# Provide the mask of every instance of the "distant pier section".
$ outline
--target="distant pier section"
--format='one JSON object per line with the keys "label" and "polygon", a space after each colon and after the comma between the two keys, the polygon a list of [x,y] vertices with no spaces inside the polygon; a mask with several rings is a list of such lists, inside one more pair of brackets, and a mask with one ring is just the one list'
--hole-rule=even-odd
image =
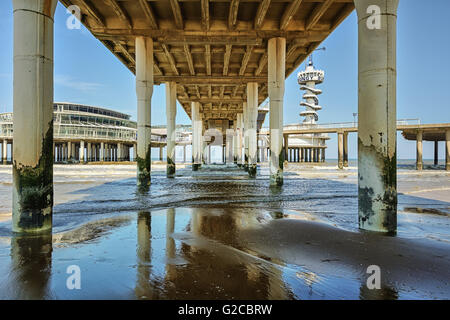
{"label": "distant pier section", "polygon": [[[54,155],[56,163],[112,161],[132,161],[130,150],[136,146],[137,126],[136,122],[131,120],[129,115],[105,108],[71,103],[62,103],[58,102],[53,104],[53,130],[54,134],[53,145]],[[0,141],[2,145],[2,163],[12,162],[13,126],[13,113],[2,113],[0,117]],[[162,147],[166,142],[166,136],[155,132],[152,136],[152,147]],[[9,149],[7,144],[12,145]]]}

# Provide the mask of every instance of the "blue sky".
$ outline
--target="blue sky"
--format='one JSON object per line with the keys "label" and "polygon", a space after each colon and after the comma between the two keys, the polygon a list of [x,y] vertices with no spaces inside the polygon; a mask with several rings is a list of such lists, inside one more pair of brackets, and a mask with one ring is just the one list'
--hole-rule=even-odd
{"label": "blue sky", "polygon": [[[450,122],[450,92],[448,79],[450,72],[450,38],[448,34],[450,30],[450,0],[433,0],[431,5],[426,6],[423,0],[400,0],[398,16],[397,70],[398,74],[397,89],[397,119],[419,118],[422,123]],[[55,19],[55,84],[54,96],[55,101],[67,101],[107,107],[130,114],[136,120],[136,100],[134,75],[83,27],[79,30],[70,30],[66,28],[67,15],[64,7],[58,3]],[[356,15],[354,11],[323,43],[327,50],[314,53],[314,62],[317,68],[325,70],[325,82],[319,86],[324,92],[319,98],[323,109],[319,114],[319,122],[323,123],[353,121],[352,113],[357,112],[357,32]],[[12,111],[12,73],[13,33],[12,0],[0,0],[0,40],[2,44],[0,52],[0,112]],[[302,109],[299,105],[301,94],[296,79],[297,72],[305,67],[303,63],[286,81],[284,113],[285,123],[297,123],[301,121],[299,114]],[[152,124],[165,124],[165,87],[155,86],[152,101]],[[398,158],[415,158],[415,142],[404,141],[399,132],[398,137]],[[357,153],[356,134],[349,134],[349,158],[355,158]],[[327,157],[337,158],[336,135],[331,135]],[[433,158],[433,142],[424,142],[424,158]],[[177,123],[191,123],[189,119],[182,108],[178,106]],[[439,158],[444,158],[445,147],[442,141],[439,145]]]}

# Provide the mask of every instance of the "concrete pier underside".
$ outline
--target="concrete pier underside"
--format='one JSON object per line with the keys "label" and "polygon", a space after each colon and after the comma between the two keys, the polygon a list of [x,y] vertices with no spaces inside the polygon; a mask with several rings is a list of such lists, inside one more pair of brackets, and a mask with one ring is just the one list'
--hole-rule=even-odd
{"label": "concrete pier underside", "polygon": [[[62,0],[64,6],[79,5],[84,15],[83,24],[136,75],[136,89],[138,110],[137,185],[146,186],[150,184],[151,116],[151,100],[154,84],[167,83],[171,94],[176,90],[176,98],[193,121],[193,170],[198,170],[203,163],[208,161],[208,142],[202,138],[211,120],[222,122],[222,136],[226,136],[228,131],[238,119],[238,114],[243,113],[244,158],[243,162],[251,177],[256,175],[255,107],[268,97],[270,111],[270,186],[281,186],[283,182],[284,149],[283,144],[283,111],[284,81],[300,64],[354,9],[354,2],[358,8],[359,24],[359,127],[363,129],[359,133],[360,202],[359,211],[361,228],[375,231],[396,232],[395,103],[395,41],[397,1],[391,0],[259,1],[233,1],[228,2],[198,1],[127,1],[105,0],[94,1]],[[43,51],[45,71],[49,78],[20,75],[20,66],[15,69],[15,78],[24,76],[20,85],[17,81],[14,91],[18,91],[30,80],[30,87],[37,87],[44,102],[31,98],[25,102],[44,115],[30,119],[49,119],[47,123],[34,121],[30,128],[40,127],[33,134],[37,135],[29,152],[25,143],[14,143],[15,158],[24,165],[36,167],[45,135],[51,127],[51,110],[46,111],[47,105],[51,106],[52,88],[52,21],[50,17],[56,1],[28,1],[45,11],[42,18],[36,18],[37,23],[49,24],[47,28],[34,28],[27,35],[18,33],[30,27],[29,22],[20,19],[21,11],[15,10],[15,48],[30,41],[29,34],[36,36],[35,42]],[[369,30],[366,25],[368,6],[375,4],[381,8],[381,29]],[[43,206],[37,201],[31,206],[40,212],[46,211],[51,216],[51,194],[46,192],[47,201]],[[18,118],[26,118],[19,111],[26,104],[17,100],[15,95],[14,110]],[[51,180],[46,179],[43,187],[41,181],[32,180],[30,188],[52,187]],[[167,107],[169,123],[173,126],[172,110],[173,98]],[[15,217],[21,216],[21,202],[15,199]],[[51,163],[42,171],[48,176],[51,172]],[[14,180],[14,190],[20,190],[20,181]],[[15,131],[14,139],[20,139],[20,130]],[[36,34],[46,29],[46,35]],[[25,120],[19,120],[18,125],[25,124]],[[17,5],[25,2],[14,0]],[[28,54],[36,55],[36,49]],[[317,153],[308,156],[317,158]]]}

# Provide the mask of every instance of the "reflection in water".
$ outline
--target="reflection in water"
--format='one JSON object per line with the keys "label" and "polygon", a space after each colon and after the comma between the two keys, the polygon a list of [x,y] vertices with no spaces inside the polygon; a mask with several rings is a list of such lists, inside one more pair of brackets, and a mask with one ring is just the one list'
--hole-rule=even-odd
{"label": "reflection in water", "polygon": [[397,300],[399,297],[398,292],[394,289],[388,286],[384,285],[382,285],[380,289],[369,289],[366,284],[364,280],[360,288],[360,296],[359,298],[363,300]]}
{"label": "reflection in water", "polygon": [[153,297],[153,289],[150,283],[151,267],[151,216],[150,212],[138,212],[137,229],[137,268],[137,282],[135,290],[135,294],[138,299],[144,299]]}
{"label": "reflection in water", "polygon": [[174,280],[176,276],[176,270],[173,264],[175,258],[176,252],[176,248],[175,241],[172,236],[174,231],[175,225],[175,208],[168,208],[166,215],[166,278],[165,276],[166,282],[170,282]]}
{"label": "reflection in water", "polygon": [[24,236],[14,236],[11,240],[11,267],[8,279],[10,283],[7,290],[10,291],[9,299],[40,299],[49,298],[49,279],[51,274],[52,260],[52,234],[46,235]]}

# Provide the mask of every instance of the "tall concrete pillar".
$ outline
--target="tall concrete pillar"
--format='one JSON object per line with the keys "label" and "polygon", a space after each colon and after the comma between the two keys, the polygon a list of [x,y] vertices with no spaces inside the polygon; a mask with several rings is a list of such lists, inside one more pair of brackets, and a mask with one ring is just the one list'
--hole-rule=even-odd
{"label": "tall concrete pillar", "polygon": [[422,170],[423,168],[423,160],[422,156],[423,152],[423,144],[422,140],[423,138],[423,134],[422,130],[419,130],[416,135],[416,151],[417,149],[416,156],[416,169],[418,170]]}
{"label": "tall concrete pillar", "polygon": [[137,182],[138,186],[146,186],[150,185],[151,163],[151,99],[153,91],[153,39],[145,37],[136,37],[136,86],[138,115],[137,146],[136,160],[137,162]]}
{"label": "tall concrete pillar", "polygon": [[72,155],[73,157],[72,150],[73,150],[72,146],[72,142],[70,141],[68,141],[67,148],[67,160],[72,160]]}
{"label": "tall concrete pillar", "polygon": [[183,145],[183,163],[186,163],[186,145]]}
{"label": "tall concrete pillar", "polygon": [[201,141],[200,145],[202,146],[201,151],[202,160],[202,164],[207,164],[209,160],[208,155],[208,150],[209,148],[207,143],[204,139],[204,133],[205,131],[203,127],[203,121],[202,124],[202,128]]}
{"label": "tall concrete pillar", "polygon": [[80,141],[80,146],[79,157],[79,161],[83,163],[85,162],[85,157],[84,153],[85,149],[85,143],[82,139],[82,141]]}
{"label": "tall concrete pillar", "polygon": [[325,162],[326,160],[325,153],[326,155],[326,150],[324,147],[322,150],[322,162]]}
{"label": "tall concrete pillar", "polygon": [[122,145],[121,143],[117,143],[116,148],[116,161],[119,161],[117,162],[123,161],[123,150]]}
{"label": "tall concrete pillar", "polygon": [[238,113],[237,116],[237,124],[238,128],[237,135],[237,164],[240,168],[242,166],[243,158],[243,154],[242,150],[243,146],[243,113]]}
{"label": "tall concrete pillar", "polygon": [[[358,17],[358,65],[359,69],[358,88],[358,187],[359,227],[366,230],[382,232],[395,233],[397,226],[397,179],[396,156],[396,29],[398,0],[354,0]],[[379,13],[372,14],[366,13],[375,5],[379,9]]]}
{"label": "tall concrete pillar", "polygon": [[229,129],[226,129],[225,148],[225,158],[226,164],[232,164],[233,162],[233,151],[232,153],[233,147],[233,129]]}
{"label": "tall concrete pillar", "polygon": [[3,139],[2,148],[2,160],[3,164],[6,164],[7,162],[7,143],[8,145],[6,138],[4,141]]}
{"label": "tall concrete pillar", "polygon": [[344,154],[343,156],[344,150],[344,146],[343,148],[344,141],[343,134],[342,132],[338,132],[338,167],[339,169],[343,169],[344,165]]}
{"label": "tall concrete pillar", "polygon": [[449,171],[450,171],[450,129],[449,129],[447,130],[446,131],[446,150],[446,170]]}
{"label": "tall concrete pillar", "polygon": [[273,38],[268,40],[268,89],[270,109],[269,111],[270,119],[270,185],[282,186],[283,182],[283,171],[284,153],[282,148],[283,138],[283,101],[285,85],[285,64],[286,42],[285,38]]}
{"label": "tall concrete pillar", "polygon": [[87,145],[87,162],[91,162],[92,160],[92,146],[91,142],[88,142]]}
{"label": "tall concrete pillar", "polygon": [[343,137],[343,165],[344,167],[348,167],[348,132],[344,132]]}
{"label": "tall concrete pillar", "polygon": [[202,138],[201,140],[202,124],[200,110],[200,104],[197,102],[192,102],[191,105],[192,125],[193,129],[192,136],[192,167],[193,171],[197,171],[201,165],[201,154]]}
{"label": "tall concrete pillar", "polygon": [[243,106],[243,142],[244,146],[243,163],[244,170],[248,172],[248,162],[249,152],[248,127],[249,125],[248,120],[248,103],[244,101]]}
{"label": "tall concrete pillar", "polygon": [[14,53],[13,76],[14,80],[13,97],[13,136],[12,153],[14,157],[13,164],[13,185],[12,228],[13,232],[22,233],[51,232],[52,224],[53,184],[53,44],[54,15],[57,0],[37,0],[31,1],[13,0],[14,34]]}
{"label": "tall concrete pillar", "polygon": [[247,84],[247,107],[248,129],[248,170],[249,176],[253,178],[256,177],[257,167],[257,127],[258,105],[258,83],[252,82]]}
{"label": "tall concrete pillar", "polygon": [[167,177],[174,177],[176,168],[175,165],[175,158],[176,136],[176,92],[177,86],[175,82],[167,82],[166,85],[166,108],[167,130],[167,166],[166,173]]}
{"label": "tall concrete pillar", "polygon": [[436,140],[434,142],[434,165],[437,166],[438,164],[438,142],[440,141]]}
{"label": "tall concrete pillar", "polygon": [[237,124],[237,120],[234,120],[233,123],[233,131],[232,142],[233,148],[232,152],[233,160],[234,164],[237,164],[238,147],[238,143],[237,128],[238,130]]}
{"label": "tall concrete pillar", "polygon": [[105,147],[104,142],[101,142],[100,147],[100,161],[103,161],[101,162],[105,161]]}

